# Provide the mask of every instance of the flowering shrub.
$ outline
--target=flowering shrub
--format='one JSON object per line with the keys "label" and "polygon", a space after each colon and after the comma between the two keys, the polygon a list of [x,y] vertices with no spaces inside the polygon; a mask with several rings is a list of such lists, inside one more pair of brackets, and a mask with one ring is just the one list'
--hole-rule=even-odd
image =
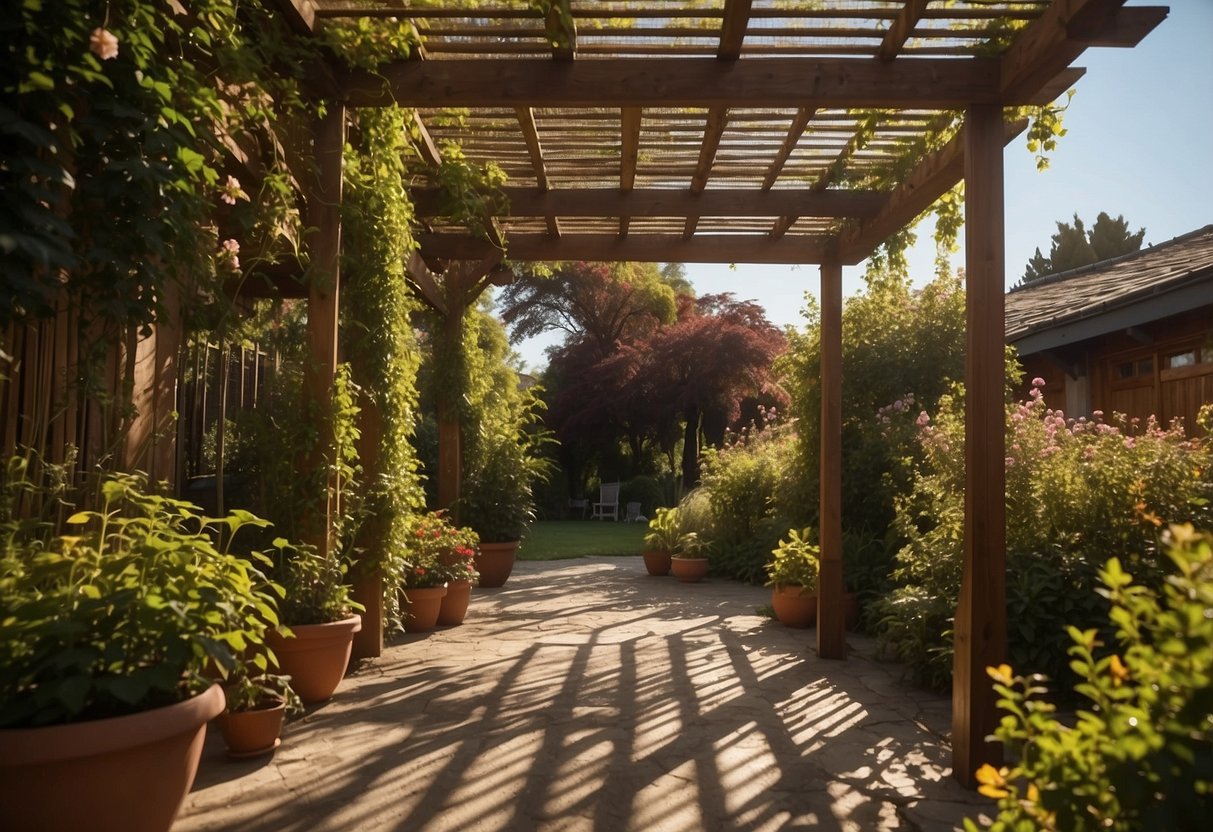
{"label": "flowering shrub", "polygon": [[[1142,424],[1117,416],[1109,424],[1099,412],[1091,419],[1070,419],[1045,403],[1042,380],[1035,379],[1029,400],[1007,407],[1007,475],[1008,640],[1012,664],[1060,679],[1067,678],[1065,625],[1096,628],[1106,616],[1106,604],[1095,593],[1098,565],[1109,552],[1120,553],[1127,568],[1148,587],[1163,581],[1164,563],[1156,544],[1160,518],[1208,524],[1212,468],[1208,443],[1186,437],[1179,427],[1164,429],[1152,421]],[[913,421],[922,458],[915,468],[912,490],[897,503],[896,531],[907,543],[898,554],[895,575],[901,586],[880,606],[882,642],[891,653],[909,663],[918,682],[943,689],[951,680],[952,662],[950,623],[959,593],[963,556],[964,420],[961,397],[945,397],[936,416],[899,412],[903,426]]]}
{"label": "flowering shrub", "polygon": [[[1213,781],[1213,595],[1213,536],[1195,533],[1191,526],[1174,526],[1164,538],[1175,568],[1158,591],[1136,584],[1116,558],[1100,571],[1101,595],[1111,602],[1109,618],[1116,632],[1108,654],[1095,629],[1069,628],[1071,664],[1080,682],[1075,691],[1086,701],[1073,728],[1055,719],[1039,676],[1014,675],[1009,665],[988,669],[1005,715],[995,733],[1018,761],[1011,768],[985,765],[977,773],[981,793],[998,800],[999,816],[990,828],[999,832],[1023,829],[1064,830],[1174,830],[1202,828],[1210,816]],[[978,828],[973,821],[965,821],[968,831]]]}
{"label": "flowering shrub", "polygon": [[[907,449],[913,446],[912,420],[924,409],[933,410],[955,381],[963,378],[965,317],[964,291],[956,276],[941,276],[918,289],[902,274],[870,272],[863,292],[847,298],[842,315],[842,448],[844,471],[841,494],[844,541],[844,571],[849,589],[860,592],[865,601],[888,590],[888,577],[899,541],[888,533],[895,514],[895,499],[909,491],[912,469]],[[791,415],[798,421],[792,481],[787,490],[787,526],[816,524],[819,493],[820,416],[821,406],[820,318],[812,306],[806,311],[807,327],[789,336],[789,350],[777,366],[781,383],[792,396]]]}
{"label": "flowering shrub", "polygon": [[479,576],[473,564],[478,538],[472,529],[454,527],[446,517],[444,510],[415,515],[410,525],[406,558],[407,563],[403,571],[403,588],[420,588],[441,586],[449,581],[474,580]]}
{"label": "flowering shrub", "polygon": [[791,423],[781,423],[775,409],[760,409],[761,421],[726,437],[724,448],[706,450],[702,462],[702,486],[694,492],[697,501],[706,499],[708,506],[706,528],[683,529],[696,532],[704,543],[710,545],[709,553],[714,573],[755,583],[763,581],[765,565],[779,538],[792,524],[786,520],[797,474],[794,468],[795,429]]}

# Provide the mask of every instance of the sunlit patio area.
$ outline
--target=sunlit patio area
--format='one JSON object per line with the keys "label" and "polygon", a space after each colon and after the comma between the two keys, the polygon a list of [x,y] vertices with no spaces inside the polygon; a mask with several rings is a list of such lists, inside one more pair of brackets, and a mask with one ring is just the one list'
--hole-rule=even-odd
{"label": "sunlit patio area", "polygon": [[950,702],[899,681],[899,667],[873,660],[873,642],[851,632],[848,662],[824,662],[815,656],[813,630],[790,630],[757,613],[770,591],[719,579],[691,585],[646,576],[640,558],[592,558],[518,565],[504,589],[477,590],[465,625],[396,639],[380,658],[363,661],[344,682],[333,700],[290,723],[274,756],[230,762],[212,729],[196,782],[174,830],[679,830],[812,828],[826,830],[949,830],[991,804],[948,776]]}

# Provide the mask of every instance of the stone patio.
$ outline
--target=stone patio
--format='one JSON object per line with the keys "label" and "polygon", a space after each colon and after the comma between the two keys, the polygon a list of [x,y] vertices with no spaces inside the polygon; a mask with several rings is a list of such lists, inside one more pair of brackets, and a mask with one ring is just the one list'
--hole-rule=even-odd
{"label": "stone patio", "polygon": [[844,663],[816,659],[813,630],[792,631],[755,613],[769,601],[769,591],[718,579],[692,585],[646,575],[640,558],[592,558],[542,563],[519,563],[505,588],[475,591],[467,622],[459,627],[397,638],[379,659],[360,663],[331,700],[288,724],[281,748],[271,757],[230,763],[212,729],[195,786],[173,830],[195,830],[596,830],[600,832],[812,828],[826,830],[951,830],[993,804],[951,780],[947,739],[950,703],[899,681],[899,667],[871,661],[872,641],[850,634],[851,658]]}

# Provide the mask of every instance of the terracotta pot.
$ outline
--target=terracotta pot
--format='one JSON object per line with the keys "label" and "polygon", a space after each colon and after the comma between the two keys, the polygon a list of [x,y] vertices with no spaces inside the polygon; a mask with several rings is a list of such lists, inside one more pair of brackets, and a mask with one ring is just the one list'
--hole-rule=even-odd
{"label": "terracotta pot", "polygon": [[471,581],[452,581],[448,583],[446,595],[441,599],[441,606],[436,623],[441,626],[451,626],[463,624],[470,602],[472,587]]}
{"label": "terracotta pot", "polygon": [[671,571],[676,578],[683,582],[700,582],[708,571],[708,558],[701,558],[671,557]]}
{"label": "terracotta pot", "polygon": [[802,594],[803,587],[799,585],[777,585],[772,588],[772,604],[777,619],[786,626],[796,628],[806,628],[815,626],[817,615],[817,597],[815,593]]}
{"label": "terracotta pot", "polygon": [[501,543],[479,543],[478,552],[475,558],[475,565],[479,575],[478,586],[485,588],[502,587],[510,575],[515,562],[519,541],[512,541]]}
{"label": "terracotta pot", "polygon": [[447,593],[447,585],[437,587],[415,588],[406,588],[401,590],[406,602],[406,607],[403,611],[405,632],[428,632],[436,626],[443,598]]}
{"label": "terracotta pot", "polygon": [[251,710],[224,713],[217,719],[229,756],[236,758],[250,757],[272,752],[280,743],[280,736],[285,715],[285,701],[275,701]]}
{"label": "terracotta pot", "polygon": [[307,625],[290,625],[294,638],[285,638],[276,630],[267,631],[266,641],[277,657],[282,673],[291,677],[291,685],[304,704],[320,703],[331,698],[345,673],[350,659],[354,634],[361,630],[361,616],[355,615],[341,621]]}
{"label": "terracotta pot", "polygon": [[671,555],[667,552],[656,552],[644,551],[643,555],[645,567],[649,575],[654,576],[664,576],[670,573],[671,565]]}
{"label": "terracotta pot", "polygon": [[120,717],[38,728],[0,730],[0,826],[15,830],[119,830],[134,832],[167,832],[192,785],[204,743],[206,723],[223,711],[225,700],[221,686],[213,685],[204,693],[178,704]]}

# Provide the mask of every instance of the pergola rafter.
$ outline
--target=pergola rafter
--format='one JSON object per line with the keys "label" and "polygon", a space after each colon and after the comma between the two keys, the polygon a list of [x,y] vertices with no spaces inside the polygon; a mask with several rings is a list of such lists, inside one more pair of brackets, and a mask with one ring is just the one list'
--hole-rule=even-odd
{"label": "pergola rafter", "polygon": [[[408,7],[394,0],[275,0],[292,27],[303,33],[348,18],[407,20],[424,45],[414,57],[369,71],[338,70],[333,87],[314,91],[348,108],[398,106],[417,108],[420,158],[415,205],[426,222],[409,278],[430,303],[449,312],[489,281],[507,279],[499,260],[591,260],[821,264],[822,297],[821,556],[817,650],[825,658],[844,658],[841,549],[841,267],[862,260],[959,182],[966,182],[966,265],[968,305],[965,586],[957,616],[953,742],[956,776],[970,785],[979,763],[996,760],[998,751],[985,743],[994,711],[983,669],[1002,660],[1005,626],[1002,399],[1002,147],[1027,125],[1008,116],[1008,108],[1049,104],[1083,73],[1072,64],[1090,46],[1134,46],[1166,17],[1164,7],[1126,7],[1125,0],[990,0],[946,5],[923,0],[797,6],[774,0],[552,2],[544,13],[524,4],[451,4],[421,0]],[[472,163],[496,162],[508,174],[509,215],[482,218],[488,240],[443,217],[432,171],[445,141],[457,143]],[[312,238],[338,286],[333,231],[323,228]],[[461,119],[436,118],[453,107],[467,110]],[[425,264],[448,261],[441,280]]]}

